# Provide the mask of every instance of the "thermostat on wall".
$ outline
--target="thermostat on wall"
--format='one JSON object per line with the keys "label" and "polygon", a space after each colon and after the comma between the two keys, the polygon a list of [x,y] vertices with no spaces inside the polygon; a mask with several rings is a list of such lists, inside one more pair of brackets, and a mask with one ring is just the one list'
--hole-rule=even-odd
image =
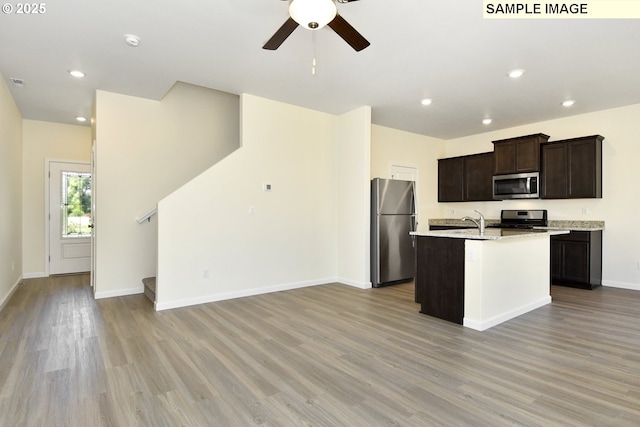
{"label": "thermostat on wall", "polygon": [[272,185],[269,183],[264,183],[263,186],[263,191],[271,191],[272,189]]}

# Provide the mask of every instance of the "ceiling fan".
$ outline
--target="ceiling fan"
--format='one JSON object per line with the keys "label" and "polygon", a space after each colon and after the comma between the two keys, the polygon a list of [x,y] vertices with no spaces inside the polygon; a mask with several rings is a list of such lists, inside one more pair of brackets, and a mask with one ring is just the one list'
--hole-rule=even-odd
{"label": "ceiling fan", "polygon": [[280,46],[299,25],[310,30],[317,30],[327,25],[355,50],[360,51],[371,45],[359,32],[337,13],[336,1],[339,3],[346,3],[358,0],[286,0],[290,2],[289,7],[289,18],[264,45],[262,49],[273,50],[277,50]]}

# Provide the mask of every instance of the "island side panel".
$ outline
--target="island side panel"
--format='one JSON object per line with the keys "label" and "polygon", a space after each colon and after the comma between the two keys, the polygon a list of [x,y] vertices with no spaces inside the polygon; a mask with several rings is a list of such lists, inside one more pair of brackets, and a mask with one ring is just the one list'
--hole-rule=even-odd
{"label": "island side panel", "polygon": [[550,252],[549,236],[529,237],[531,238],[476,241],[466,240],[465,308],[464,325],[477,330],[484,330],[551,302],[550,291],[550,270],[549,266]]}
{"label": "island side panel", "polygon": [[416,302],[421,304],[421,313],[463,325],[464,309],[465,245],[465,239],[418,236],[416,252]]}

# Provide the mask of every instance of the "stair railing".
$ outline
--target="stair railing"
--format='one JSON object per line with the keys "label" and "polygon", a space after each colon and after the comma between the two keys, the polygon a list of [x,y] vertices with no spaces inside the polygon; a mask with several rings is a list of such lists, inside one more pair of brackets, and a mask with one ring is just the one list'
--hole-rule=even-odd
{"label": "stair railing", "polygon": [[157,213],[157,208],[154,208],[150,210],[137,218],[136,217],[136,221],[140,224],[141,224],[145,221],[149,221],[150,222],[151,217]]}

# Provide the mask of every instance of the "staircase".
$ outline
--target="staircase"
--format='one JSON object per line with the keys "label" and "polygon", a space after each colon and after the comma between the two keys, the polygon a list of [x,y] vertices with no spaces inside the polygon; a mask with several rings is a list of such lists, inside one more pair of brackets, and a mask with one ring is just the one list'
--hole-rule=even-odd
{"label": "staircase", "polygon": [[142,279],[142,281],[144,285],[144,292],[145,296],[151,300],[151,302],[155,303],[156,289],[156,277],[150,277]]}

